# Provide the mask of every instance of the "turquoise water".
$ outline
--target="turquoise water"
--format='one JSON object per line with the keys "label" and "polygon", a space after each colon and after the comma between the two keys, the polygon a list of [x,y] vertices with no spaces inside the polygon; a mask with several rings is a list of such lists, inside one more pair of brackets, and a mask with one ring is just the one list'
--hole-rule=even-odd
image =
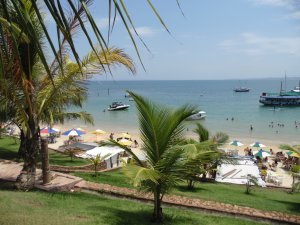
{"label": "turquoise water", "polygon": [[[200,121],[213,133],[220,131],[226,132],[233,138],[270,139],[296,143],[300,142],[300,124],[295,128],[295,121],[300,122],[300,107],[280,108],[275,109],[261,105],[258,101],[259,97],[262,92],[275,92],[280,90],[280,79],[262,79],[258,80],[239,81],[235,80],[193,81],[106,81],[94,81],[88,83],[89,95],[88,100],[83,109],[94,116],[95,124],[95,128],[98,128],[109,131],[133,131],[138,129],[136,110],[134,103],[125,98],[125,90],[130,90],[151,99],[156,102],[173,107],[179,106],[185,104],[192,104],[207,112],[207,119]],[[126,111],[111,112],[107,111],[103,112],[113,101],[121,101],[132,106]],[[252,89],[249,93],[234,93],[233,88],[243,85]],[[288,79],[286,85],[288,91],[298,85],[300,79]],[[186,122],[190,133],[193,128],[195,122]],[[74,121],[71,126],[86,126],[80,122]],[[285,125],[279,127],[277,123]],[[250,125],[254,127],[250,132]],[[273,128],[270,126],[273,121]]]}

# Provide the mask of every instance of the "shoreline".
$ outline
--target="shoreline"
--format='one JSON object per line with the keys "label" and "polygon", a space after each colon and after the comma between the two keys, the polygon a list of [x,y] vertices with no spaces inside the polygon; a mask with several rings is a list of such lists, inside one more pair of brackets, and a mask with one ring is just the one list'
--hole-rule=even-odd
{"label": "shoreline", "polygon": [[[121,127],[116,127],[112,126],[108,129],[96,126],[90,125],[85,124],[85,125],[79,127],[87,131],[87,133],[82,136],[84,142],[92,142],[104,140],[110,139],[109,138],[110,133],[114,133],[114,138],[117,138],[119,133],[126,133],[128,132],[131,136],[132,141],[137,140],[139,144],[141,141],[139,134],[139,129],[136,127],[125,127],[127,128]],[[283,151],[278,147],[282,144],[286,144],[295,145],[300,143],[296,141],[287,142],[279,140],[277,137],[273,139],[263,138],[258,139],[254,137],[246,137],[242,135],[238,137],[233,137],[233,135],[228,134],[229,138],[227,143],[220,148],[229,149],[234,149],[239,150],[239,154],[242,155],[244,154],[244,148],[249,147],[249,145],[257,141],[267,146],[262,149],[268,150],[271,149],[276,152]],[[67,124],[54,126],[53,127],[60,129],[62,133],[67,130],[74,128],[79,128],[71,125],[71,123]],[[185,137],[189,138],[198,139],[197,135],[192,131],[190,130],[185,132]],[[231,146],[229,144],[232,140],[238,140],[245,145],[239,147]],[[105,130],[106,134],[96,135],[91,133],[97,129]],[[60,140],[65,141],[63,140],[68,140],[68,136],[61,135]],[[255,147],[253,150],[257,150]],[[215,133],[210,133],[213,135]]]}

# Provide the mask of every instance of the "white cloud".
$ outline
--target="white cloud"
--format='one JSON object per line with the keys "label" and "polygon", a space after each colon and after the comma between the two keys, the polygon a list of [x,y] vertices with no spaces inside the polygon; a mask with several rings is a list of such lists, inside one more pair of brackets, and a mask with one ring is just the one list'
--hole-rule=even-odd
{"label": "white cloud", "polygon": [[[108,28],[109,24],[109,19],[107,18],[95,18],[95,20],[94,18],[95,22],[99,29],[103,29]],[[118,17],[116,17],[115,22],[115,24],[119,22],[120,20],[120,18]],[[113,20],[112,18],[110,22],[111,24],[112,25],[114,21]]]}
{"label": "white cloud", "polygon": [[296,19],[300,19],[300,11],[298,11],[291,13],[289,16],[289,18]]}
{"label": "white cloud", "polygon": [[287,8],[290,12],[286,18],[295,19],[300,19],[300,1],[298,0],[248,0],[251,2],[255,4],[256,5],[266,5],[274,7],[283,7]]}
{"label": "white cloud", "polygon": [[254,4],[261,5],[280,6],[290,7],[293,2],[293,0],[248,0],[250,1],[254,3]]}
{"label": "white cloud", "polygon": [[[135,29],[138,34],[142,37],[151,37],[155,36],[156,32],[157,31],[149,27],[144,26],[142,27],[136,27]],[[134,31],[135,30],[131,29],[131,32],[134,33]]]}
{"label": "white cloud", "polygon": [[230,52],[241,53],[248,55],[254,55],[275,54],[273,53],[280,54],[289,54],[293,55],[300,56],[300,37],[271,37],[263,36],[250,32],[240,34],[237,38],[229,40],[224,40],[218,45],[225,50]]}

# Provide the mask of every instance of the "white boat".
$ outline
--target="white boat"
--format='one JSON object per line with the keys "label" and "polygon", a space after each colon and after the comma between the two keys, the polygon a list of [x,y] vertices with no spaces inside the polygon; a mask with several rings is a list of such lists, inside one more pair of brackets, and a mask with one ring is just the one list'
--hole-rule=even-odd
{"label": "white boat", "polygon": [[129,106],[130,108],[130,105],[126,105],[120,102],[114,102],[109,106],[108,111],[115,111],[124,110],[128,108]]}
{"label": "white boat", "polygon": [[237,92],[248,92],[251,90],[249,88],[245,87],[238,87],[240,88],[235,88],[234,91]]}
{"label": "white boat", "polygon": [[290,91],[295,92],[299,93],[300,91],[300,87],[296,87],[292,90]]}
{"label": "white boat", "polygon": [[200,111],[196,113],[187,118],[186,120],[190,121],[193,120],[197,120],[204,119],[206,116],[206,112],[204,111]]}

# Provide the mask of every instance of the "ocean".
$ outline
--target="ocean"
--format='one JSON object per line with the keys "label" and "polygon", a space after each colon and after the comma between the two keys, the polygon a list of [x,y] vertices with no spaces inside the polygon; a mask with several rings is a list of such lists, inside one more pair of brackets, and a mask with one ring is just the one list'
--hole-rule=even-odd
{"label": "ocean", "polygon": [[[207,113],[207,117],[203,120],[199,121],[213,134],[219,131],[227,133],[231,139],[236,139],[241,138],[255,141],[260,140],[273,140],[277,142],[296,144],[300,142],[300,107],[284,107],[280,108],[266,107],[259,103],[259,97],[262,92],[279,92],[281,79],[255,79],[250,80],[210,80],[166,81],[89,81],[87,86],[89,92],[89,96],[81,111],[87,111],[93,115],[95,123],[94,129],[102,129],[111,132],[133,132],[138,130],[138,125],[136,109],[134,103],[125,97],[126,89],[148,98],[155,102],[171,107],[175,107],[187,104],[194,105]],[[108,106],[114,101],[119,101],[131,105],[129,109],[125,111],[107,111]],[[299,85],[299,78],[289,78],[283,85],[286,90],[290,90]],[[233,89],[240,86],[246,86],[251,89],[250,92],[242,93],[235,93]],[[79,127],[84,127],[91,126],[79,121],[68,122],[68,126]],[[186,123],[188,129],[187,133],[191,134],[195,126],[196,121],[190,121]],[[253,130],[249,129],[252,124]]]}

